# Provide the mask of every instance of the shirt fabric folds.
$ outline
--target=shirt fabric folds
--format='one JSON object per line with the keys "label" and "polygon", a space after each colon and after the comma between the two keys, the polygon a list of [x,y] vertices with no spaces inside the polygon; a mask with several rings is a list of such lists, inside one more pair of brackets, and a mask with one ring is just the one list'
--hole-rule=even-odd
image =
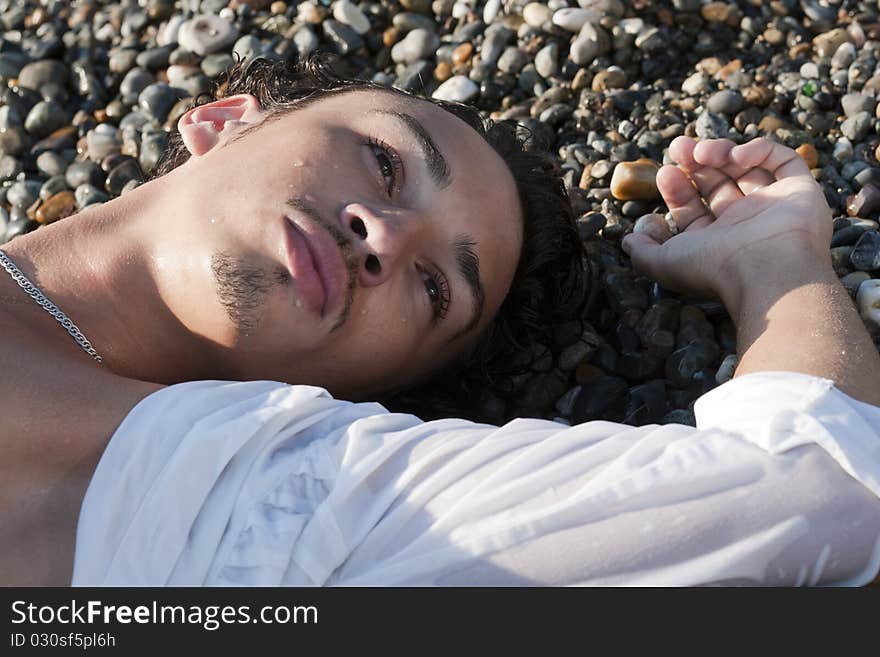
{"label": "shirt fabric folds", "polygon": [[102,586],[451,585],[863,585],[880,570],[880,409],[847,396],[829,380],[791,372],[761,372],[738,377],[710,391],[695,402],[696,427],[672,424],[635,427],[598,420],[570,427],[546,420],[518,419],[499,427],[455,419],[424,422],[412,415],[388,413],[380,404],[337,401],[321,388],[272,382],[197,381],[166,387],[141,400],[118,427],[99,463],[84,499],[78,525],[73,584]]}

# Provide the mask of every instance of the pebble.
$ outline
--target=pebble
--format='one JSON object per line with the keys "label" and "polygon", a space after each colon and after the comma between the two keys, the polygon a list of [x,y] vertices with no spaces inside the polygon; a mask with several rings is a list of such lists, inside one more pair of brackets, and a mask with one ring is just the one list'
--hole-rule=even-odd
{"label": "pebble", "polygon": [[205,55],[217,52],[235,43],[238,36],[238,30],[235,25],[217,15],[209,14],[198,14],[180,25],[177,37],[179,46],[184,49],[199,55]]}
{"label": "pebble", "polygon": [[50,101],[40,101],[30,111],[25,119],[24,126],[27,131],[36,138],[41,138],[47,136],[67,123],[67,118],[64,111],[57,103]]}
{"label": "pebble", "polygon": [[49,82],[56,82],[63,85],[67,83],[69,78],[69,70],[63,63],[50,59],[27,63],[21,70],[18,76],[18,84],[26,89],[39,90],[42,85]]}
{"label": "pebble", "polygon": [[656,176],[659,166],[656,162],[644,158],[631,162],[619,162],[614,169],[610,185],[612,195],[617,199],[626,200],[653,200],[659,198],[659,193],[656,183]]}
{"label": "pebble", "polygon": [[523,18],[526,24],[532,27],[540,28],[553,19],[553,12],[546,4],[538,2],[531,2],[526,4],[522,11]]}
{"label": "pebble", "polygon": [[619,377],[609,376],[604,376],[591,383],[583,386],[574,403],[571,412],[571,418],[573,425],[593,420],[602,419],[619,422],[622,418],[628,391],[627,381]]}
{"label": "pebble", "polygon": [[553,13],[552,20],[553,24],[565,30],[575,33],[579,32],[585,24],[591,21],[598,21],[602,16],[595,11],[581,8],[562,8]]}
{"label": "pebble", "polygon": [[738,358],[736,354],[728,354],[722,361],[715,374],[715,382],[720,385],[732,379],[738,364]]}
{"label": "pebble", "polygon": [[72,215],[77,212],[78,207],[74,193],[66,189],[55,194],[43,202],[37,210],[35,214],[36,221],[43,225],[52,223],[58,220]]}
{"label": "pebble", "polygon": [[571,43],[569,54],[572,61],[579,66],[588,66],[600,54],[600,48],[598,42],[593,39],[585,37],[579,37]]}
{"label": "pebble", "polygon": [[90,184],[83,184],[76,187],[74,194],[79,209],[81,210],[92,204],[105,202],[110,199],[107,195],[95,186]]}
{"label": "pebble", "polygon": [[336,0],[333,6],[333,15],[335,19],[349,26],[356,32],[361,35],[365,35],[370,29],[370,23],[368,18],[359,7],[349,0]]}
{"label": "pebble", "polygon": [[818,166],[819,158],[818,153],[812,144],[803,144],[795,149],[811,170]]}
{"label": "pebble", "polygon": [[841,105],[845,115],[851,118],[862,112],[874,113],[876,105],[875,99],[862,93],[849,93],[841,97]]}
{"label": "pebble", "polygon": [[742,95],[737,91],[728,89],[724,89],[712,95],[708,100],[706,104],[707,111],[711,112],[730,115],[735,114],[743,109],[745,101]]}
{"label": "pebble", "polygon": [[558,57],[559,59],[559,47],[556,42],[552,42],[539,50],[535,56],[535,66],[538,73],[544,78],[548,78],[557,74],[559,70]]}
{"label": "pebble", "polygon": [[872,116],[867,112],[861,111],[846,119],[840,126],[841,133],[850,140],[854,142],[862,141],[868,134],[872,127]]}
{"label": "pebble", "polygon": [[863,233],[853,247],[849,257],[852,267],[857,270],[864,271],[871,271],[880,269],[880,231],[874,230],[868,230]]}
{"label": "pebble", "polygon": [[728,138],[730,130],[730,125],[727,119],[723,115],[713,112],[707,111],[700,114],[697,119],[695,128],[696,134],[700,139],[713,139]]}
{"label": "pebble", "polygon": [[863,271],[854,271],[840,278],[840,282],[848,292],[853,299],[855,299],[859,288],[862,282],[866,280],[871,280],[870,273]]}
{"label": "pebble", "polygon": [[860,189],[858,193],[848,199],[846,209],[848,215],[858,217],[866,217],[877,212],[880,208],[880,187],[868,182]]}
{"label": "pebble", "polygon": [[870,279],[862,282],[858,289],[856,296],[856,303],[859,309],[860,316],[871,334],[875,339],[880,337],[880,279]]}
{"label": "pebble", "polygon": [[465,76],[461,75],[457,75],[450,78],[438,87],[432,95],[433,98],[451,102],[466,103],[475,98],[479,93],[479,86],[474,82]]}
{"label": "pebble", "polygon": [[403,39],[393,46],[391,53],[391,57],[394,62],[407,64],[411,64],[418,60],[426,58],[431,53],[439,46],[439,38],[433,33],[423,29],[416,29],[408,33]]}

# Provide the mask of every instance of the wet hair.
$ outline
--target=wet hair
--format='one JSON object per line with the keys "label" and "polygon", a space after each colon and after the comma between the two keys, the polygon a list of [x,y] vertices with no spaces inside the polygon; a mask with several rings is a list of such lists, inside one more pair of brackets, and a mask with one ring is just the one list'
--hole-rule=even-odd
{"label": "wet hair", "polygon": [[[527,130],[516,121],[483,120],[475,107],[430,99],[373,82],[347,77],[337,72],[338,63],[333,56],[319,52],[296,62],[255,59],[238,62],[215,80],[212,92],[195,99],[195,106],[243,92],[255,96],[268,117],[254,128],[332,94],[348,90],[375,89],[433,103],[462,120],[484,138],[506,163],[516,183],[523,219],[523,245],[511,287],[498,312],[467,353],[404,388],[385,392],[377,397],[389,410],[414,413],[425,419],[454,416],[467,417],[479,421],[499,420],[497,416],[487,416],[480,411],[487,398],[509,398],[512,380],[530,371],[534,354],[547,347],[553,353],[552,325],[580,317],[587,294],[586,259],[569,199],[556,164],[550,156],[536,148]],[[176,131],[154,175],[163,175],[185,162],[190,154]]]}

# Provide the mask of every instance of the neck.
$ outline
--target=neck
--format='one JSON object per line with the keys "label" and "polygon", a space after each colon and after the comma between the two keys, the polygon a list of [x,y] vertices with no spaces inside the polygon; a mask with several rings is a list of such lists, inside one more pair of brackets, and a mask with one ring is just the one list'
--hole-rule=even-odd
{"label": "neck", "polygon": [[203,378],[219,378],[211,343],[187,330],[171,312],[163,299],[159,284],[164,254],[174,234],[173,182],[168,175],[146,184],[121,197],[20,237],[0,246],[28,279],[77,325],[104,361],[101,365],[91,359],[48,312],[31,299],[6,272],[0,269],[0,312],[24,323],[39,339],[67,349],[71,357],[84,358],[117,375],[164,384]]}

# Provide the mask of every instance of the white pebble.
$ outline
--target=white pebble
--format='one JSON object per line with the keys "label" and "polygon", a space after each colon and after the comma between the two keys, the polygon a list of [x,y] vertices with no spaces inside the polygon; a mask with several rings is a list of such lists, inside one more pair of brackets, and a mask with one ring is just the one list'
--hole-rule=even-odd
{"label": "white pebble", "polygon": [[598,22],[601,16],[598,12],[580,8],[564,8],[556,11],[553,15],[552,22],[563,29],[572,32],[579,32],[584,25],[589,22]]}
{"label": "white pebble", "polygon": [[471,9],[468,3],[460,0],[453,5],[452,14],[453,18],[459,19],[463,18],[467,16]]}
{"label": "white pebble", "polygon": [[547,22],[552,20],[553,13],[545,4],[538,2],[529,2],[523,9],[522,14],[523,18],[528,25],[535,28],[539,28]]}
{"label": "white pebble", "polygon": [[368,19],[361,9],[354,4],[351,0],[337,0],[333,8],[333,15],[335,19],[349,26],[356,32],[362,35],[367,33],[371,27]]}
{"label": "white pebble", "polygon": [[715,375],[716,382],[720,385],[732,379],[738,364],[738,358],[736,354],[730,354],[724,358]]}
{"label": "white pebble", "polygon": [[571,43],[569,55],[572,61],[579,66],[587,66],[599,55],[599,44],[594,40],[582,37],[578,37]]}
{"label": "white pebble", "polygon": [[467,77],[462,75],[456,75],[443,82],[435,91],[432,95],[433,99],[455,102],[466,102],[474,98],[479,92],[479,86]]}
{"label": "white pebble", "polygon": [[484,24],[488,25],[492,23],[498,14],[501,8],[501,0],[488,0],[485,5],[482,16]]}
{"label": "white pebble", "polygon": [[638,35],[643,30],[645,25],[643,19],[639,18],[627,18],[622,20],[618,23],[625,33],[632,35]]}
{"label": "white pebble", "polygon": [[861,317],[871,331],[876,335],[880,334],[880,279],[869,279],[862,282],[858,289],[856,296],[856,302],[859,308]]}

